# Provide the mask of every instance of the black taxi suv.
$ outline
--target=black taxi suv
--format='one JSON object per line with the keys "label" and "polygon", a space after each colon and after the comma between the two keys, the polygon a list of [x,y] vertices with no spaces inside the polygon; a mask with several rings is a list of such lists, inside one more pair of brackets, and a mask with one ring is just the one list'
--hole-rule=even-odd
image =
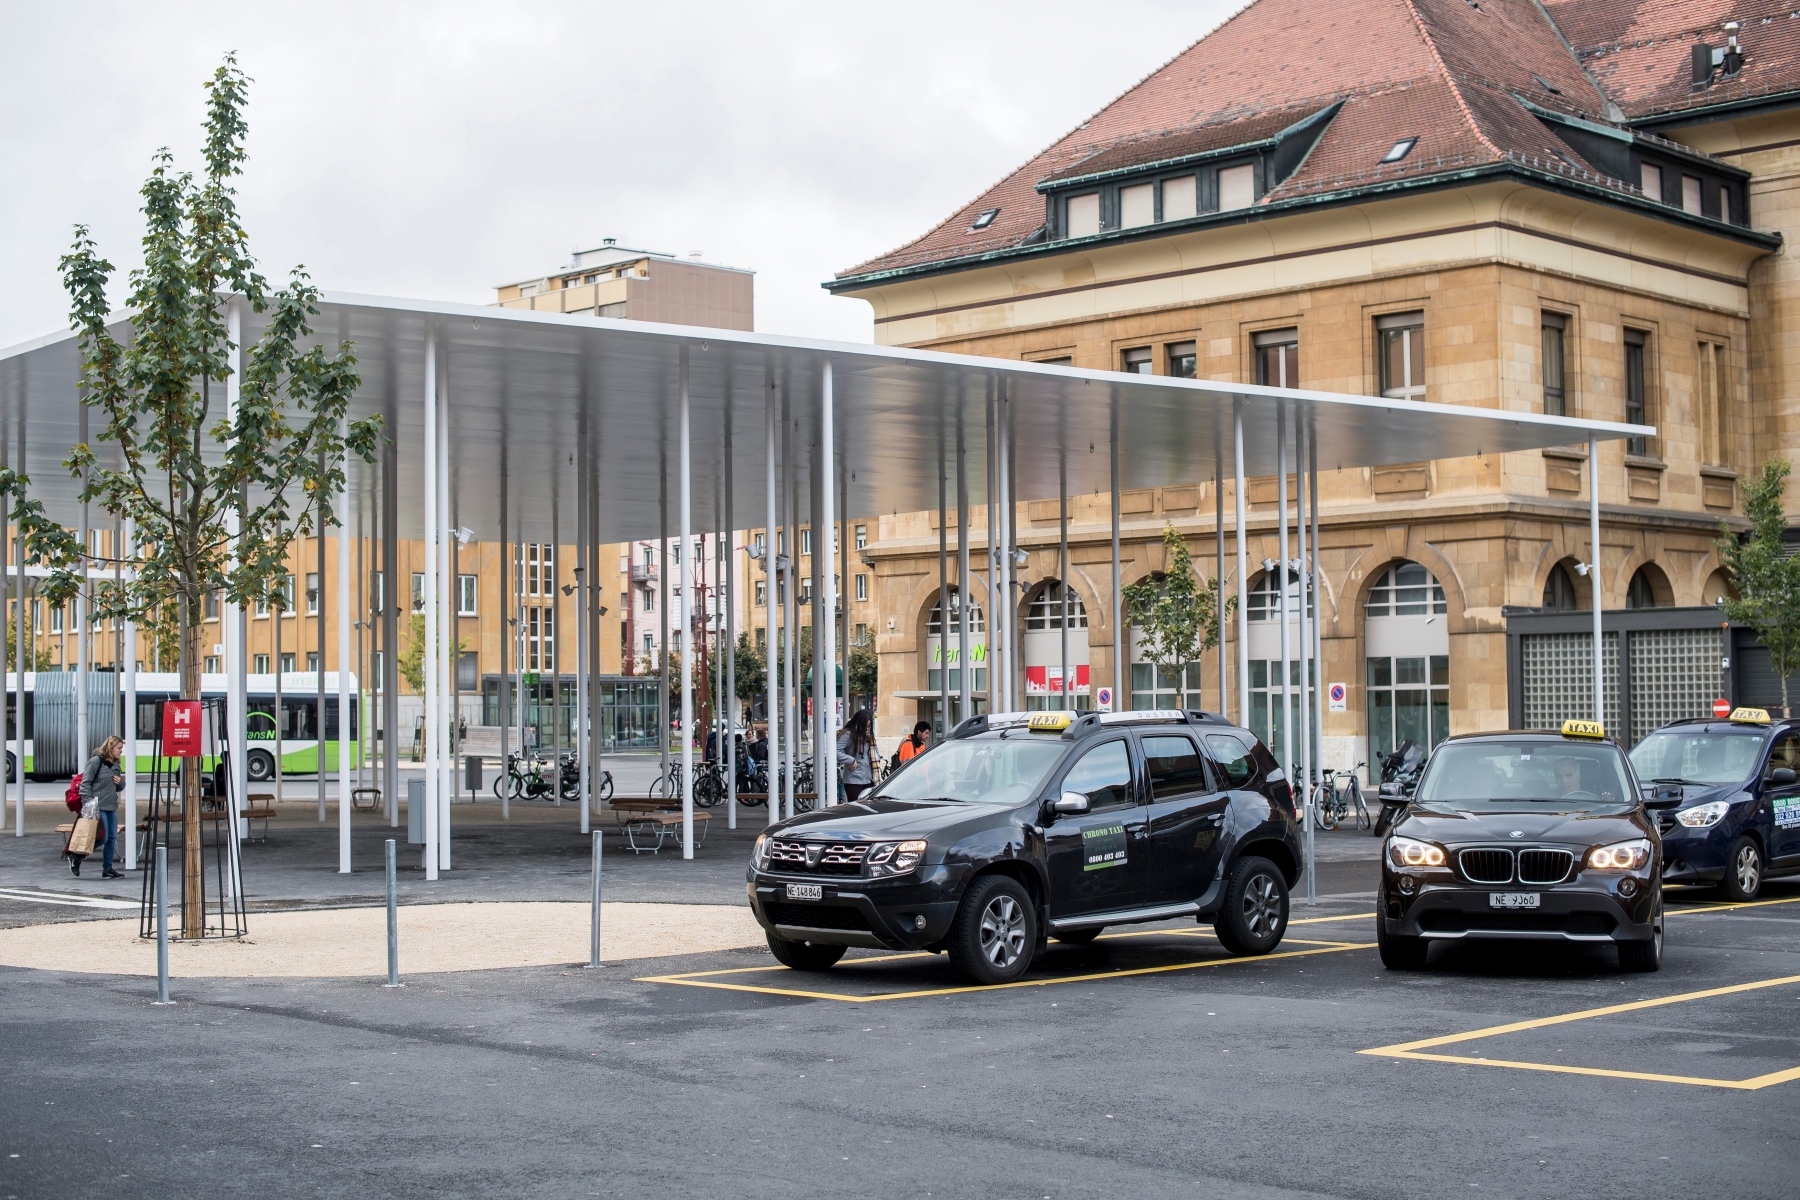
{"label": "black taxi suv", "polygon": [[1387,968],[1410,969],[1423,966],[1432,940],[1526,939],[1615,944],[1623,970],[1656,971],[1664,950],[1659,823],[1647,810],[1679,805],[1679,795],[1666,787],[1644,796],[1627,756],[1596,722],[1569,721],[1560,732],[1512,732],[1450,737],[1433,751],[1415,790],[1384,844],[1377,924],[1379,954]]}
{"label": "black taxi suv", "polygon": [[1193,916],[1211,924],[1232,954],[1266,954],[1280,942],[1288,920],[1288,895],[1303,864],[1293,797],[1272,756],[1254,735],[1210,713],[1162,710],[1115,713],[1037,712],[976,716],[958,726],[945,740],[914,758],[860,800],[795,817],[758,836],[748,874],[748,895],[777,960],[798,970],[827,970],[852,946],[945,952],[964,977],[985,985],[1022,977],[1046,939],[1087,944],[1109,926]]}
{"label": "black taxi suv", "polygon": [[1800,872],[1800,719],[1772,719],[1765,709],[1739,707],[1725,719],[1681,720],[1645,736],[1630,752],[1633,766],[1644,785],[1676,790],[1681,800],[1673,810],[1659,813],[1666,883],[1716,885],[1726,900],[1755,900],[1766,878]]}

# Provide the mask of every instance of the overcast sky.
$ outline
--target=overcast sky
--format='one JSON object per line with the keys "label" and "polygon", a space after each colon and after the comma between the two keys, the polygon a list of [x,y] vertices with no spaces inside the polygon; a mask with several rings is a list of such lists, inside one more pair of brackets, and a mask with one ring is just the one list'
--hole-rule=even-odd
{"label": "overcast sky", "polygon": [[239,193],[255,256],[272,279],[300,263],[328,290],[487,303],[495,285],[548,272],[602,239],[755,269],[758,330],[869,341],[868,306],[826,296],[821,280],[918,235],[1189,44],[1239,6],[1234,0],[989,3],[497,3],[117,4],[0,0],[0,347],[63,328],[68,307],[55,266],[82,221],[122,272],[138,262],[138,188],[159,145],[197,170],[204,80],[229,49],[252,78],[248,172]]}

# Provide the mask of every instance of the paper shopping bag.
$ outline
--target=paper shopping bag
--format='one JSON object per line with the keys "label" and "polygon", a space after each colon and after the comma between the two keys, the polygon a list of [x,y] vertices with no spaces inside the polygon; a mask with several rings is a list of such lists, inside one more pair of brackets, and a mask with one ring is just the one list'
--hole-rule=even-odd
{"label": "paper shopping bag", "polygon": [[83,818],[76,821],[67,849],[69,854],[86,855],[93,852],[96,841],[99,822],[92,818]]}

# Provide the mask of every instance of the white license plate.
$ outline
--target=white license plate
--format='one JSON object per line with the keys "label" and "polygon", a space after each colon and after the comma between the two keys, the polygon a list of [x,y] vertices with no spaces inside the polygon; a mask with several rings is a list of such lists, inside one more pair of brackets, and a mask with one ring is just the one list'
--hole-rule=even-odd
{"label": "white license plate", "polygon": [[1489,895],[1491,907],[1497,909],[1537,909],[1540,905],[1540,897],[1538,893],[1511,892],[1494,892]]}
{"label": "white license plate", "polygon": [[821,900],[823,895],[822,885],[816,884],[798,884],[788,883],[786,887],[786,899],[791,900]]}

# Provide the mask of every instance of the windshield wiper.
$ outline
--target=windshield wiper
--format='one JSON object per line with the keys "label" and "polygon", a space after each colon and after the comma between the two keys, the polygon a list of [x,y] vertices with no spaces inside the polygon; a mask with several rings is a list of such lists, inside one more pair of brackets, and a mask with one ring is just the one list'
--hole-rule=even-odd
{"label": "windshield wiper", "polygon": [[1673,783],[1692,786],[1700,786],[1698,781],[1693,781],[1680,777],[1658,777],[1651,780],[1654,783]]}

